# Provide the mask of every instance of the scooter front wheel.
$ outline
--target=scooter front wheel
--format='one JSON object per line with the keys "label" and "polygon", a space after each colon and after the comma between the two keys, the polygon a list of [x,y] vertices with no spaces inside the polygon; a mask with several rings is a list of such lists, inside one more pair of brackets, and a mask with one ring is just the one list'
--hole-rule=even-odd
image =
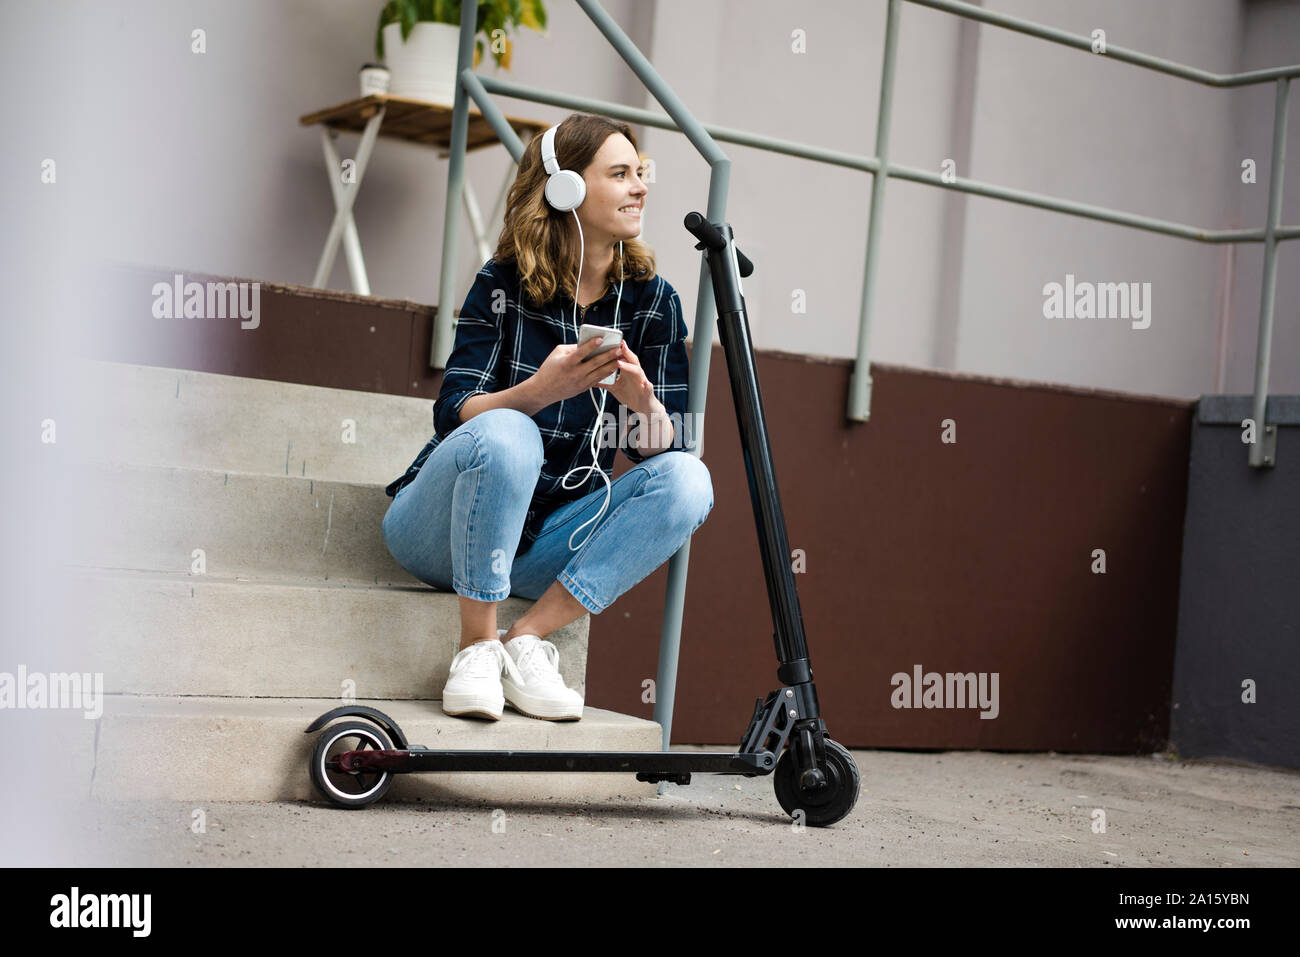
{"label": "scooter front wheel", "polygon": [[848,750],[833,740],[825,738],[826,761],[818,765],[826,779],[824,787],[814,790],[804,790],[799,783],[798,763],[793,747],[787,747],[781,755],[774,772],[774,788],[777,799],[783,809],[798,821],[801,816],[805,824],[819,827],[834,824],[849,814],[856,802],[860,787],[860,771]]}
{"label": "scooter front wheel", "polygon": [[338,757],[346,752],[369,749],[380,750],[392,750],[392,745],[385,733],[376,726],[359,720],[331,725],[322,730],[317,740],[310,765],[310,772],[313,783],[321,795],[338,806],[351,809],[361,808],[381,798],[391,785],[393,776],[389,771],[380,772],[342,771],[338,766]]}

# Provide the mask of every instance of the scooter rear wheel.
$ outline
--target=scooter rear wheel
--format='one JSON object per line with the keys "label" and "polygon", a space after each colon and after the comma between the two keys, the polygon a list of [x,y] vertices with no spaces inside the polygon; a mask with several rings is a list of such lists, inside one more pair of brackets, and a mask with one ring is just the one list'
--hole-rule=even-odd
{"label": "scooter rear wheel", "polygon": [[818,765],[826,779],[825,787],[815,790],[804,790],[800,785],[797,759],[792,747],[787,747],[780,756],[774,772],[774,788],[777,799],[783,809],[798,821],[800,811],[806,824],[819,827],[834,824],[849,814],[856,802],[860,787],[860,773],[849,751],[833,740],[825,738],[826,762]]}
{"label": "scooter rear wheel", "polygon": [[346,772],[337,768],[337,758],[347,751],[371,749],[378,750],[392,750],[392,745],[385,733],[376,726],[360,721],[350,721],[331,725],[322,730],[317,740],[310,765],[310,772],[313,783],[322,796],[338,806],[351,809],[361,808],[381,798],[392,784],[393,774],[389,772]]}

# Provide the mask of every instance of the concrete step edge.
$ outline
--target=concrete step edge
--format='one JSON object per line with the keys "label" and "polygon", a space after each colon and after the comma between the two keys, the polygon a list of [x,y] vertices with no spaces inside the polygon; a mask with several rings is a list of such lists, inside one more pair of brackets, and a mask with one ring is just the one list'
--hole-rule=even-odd
{"label": "concrete step edge", "polygon": [[[313,719],[341,704],[337,699],[247,698],[111,695],[99,722],[86,722],[76,752],[83,773],[90,758],[91,796],[104,799],[163,799],[204,801],[323,800],[311,784],[308,767],[319,733],[303,733]],[[433,701],[369,700],[355,702],[379,709],[397,722],[411,743],[433,748],[489,750],[658,750],[662,740],[661,726],[652,721],[590,707],[578,722],[543,722],[507,711],[498,722],[446,716]],[[397,775],[385,800],[527,801],[540,800],[587,800],[619,796],[654,796],[656,786],[636,781],[633,773],[555,773],[467,772]]]}

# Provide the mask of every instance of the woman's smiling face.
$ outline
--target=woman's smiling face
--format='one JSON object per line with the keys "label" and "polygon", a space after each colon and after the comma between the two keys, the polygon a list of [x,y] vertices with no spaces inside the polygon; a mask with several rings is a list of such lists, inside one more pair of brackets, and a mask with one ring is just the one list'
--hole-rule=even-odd
{"label": "woman's smiling face", "polygon": [[623,134],[615,133],[608,137],[583,175],[586,186],[586,197],[577,211],[587,242],[600,241],[611,242],[637,238],[641,232],[641,216],[648,190],[641,178],[644,168],[632,143]]}

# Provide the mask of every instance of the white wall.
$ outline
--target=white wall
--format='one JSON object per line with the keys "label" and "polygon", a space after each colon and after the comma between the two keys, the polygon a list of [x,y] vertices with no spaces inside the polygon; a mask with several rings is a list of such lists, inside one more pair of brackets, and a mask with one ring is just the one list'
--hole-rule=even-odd
{"label": "white wall", "polygon": [[[1192,396],[1213,390],[1219,286],[1227,249],[986,200],[971,200],[967,225],[958,361],[962,370],[1166,395]],[[1244,147],[1234,137],[1233,118],[1241,93],[1208,88],[1013,33],[985,28],[981,39],[973,175],[982,179],[1204,227],[1227,227]],[[1084,4],[1050,0],[1000,0],[997,9],[1081,34],[1104,28],[1108,42],[1219,72],[1274,63],[1240,62],[1238,7],[1213,0],[1133,4],[1121,0]],[[1092,282],[1151,282],[1151,327],[1140,331],[1121,320],[1049,320],[1042,317],[1043,284],[1064,281],[1067,273]],[[1293,362],[1289,375],[1278,375],[1274,385],[1295,390],[1300,382]],[[1248,392],[1250,383],[1235,374],[1226,381],[1229,389]]]}
{"label": "white wall", "polygon": [[[32,275],[79,254],[286,282],[309,283],[333,211],[316,131],[298,126],[298,116],[355,96],[357,66],[371,58],[379,1],[134,0],[119,4],[12,5],[0,68],[11,96],[11,140],[0,158],[11,222],[0,241],[8,272]],[[895,181],[889,184],[872,353],[877,360],[1157,394],[1192,396],[1215,389],[1220,323],[1226,321],[1225,390],[1245,393],[1252,385],[1261,261],[1259,246],[1242,247],[1235,258],[1230,311],[1218,308],[1229,250]],[[1273,89],[1214,90],[991,27],[979,27],[973,78],[958,76],[959,20],[903,3],[891,151],[896,162],[932,169],[961,151],[962,87],[975,82],[967,176],[1209,227],[1263,224]],[[873,153],[886,0],[838,0],[793,4],[779,0],[612,0],[605,5],[700,120],[866,155]],[[867,174],[722,143],[733,163],[728,217],[760,269],[745,286],[757,346],[845,357],[855,354],[870,185]],[[1082,34],[1102,26],[1110,42],[1219,72],[1300,62],[1300,5],[1274,0],[1096,0],[990,0],[990,7]],[[356,217],[375,294],[436,302],[447,164],[430,149],[380,140],[359,196]],[[550,37],[519,31],[515,69],[499,74],[517,82],[659,109],[575,3],[550,0]],[[657,166],[644,232],[693,321],[700,262],[680,219],[705,204],[708,169],[683,136],[638,129]],[[1085,280],[1152,283],[1152,328],[1135,331],[1122,321],[1044,320],[1042,286],[1071,274]],[[1293,243],[1282,245],[1271,391],[1300,392],[1300,277]],[[514,166],[500,147],[470,155],[466,171],[486,208]],[[570,111],[502,98],[503,111],[552,123]],[[459,258],[459,301],[479,263],[464,223]],[[58,159],[58,190],[42,189],[32,172],[45,156]],[[1300,168],[1292,168],[1284,220],[1300,222]],[[1259,183],[1241,185],[1238,166],[1245,155],[1258,160]],[[1300,165],[1300,119],[1293,103],[1289,153]],[[207,30],[207,53],[190,52],[190,31]],[[341,251],[329,286],[350,287]],[[795,289],[807,292],[808,314],[791,314]],[[807,53],[790,49],[795,29],[806,32]],[[345,134],[339,150],[349,156],[358,138]]]}
{"label": "white wall", "polygon": [[[298,117],[357,97],[357,68],[372,60],[380,0],[219,0],[132,0],[117,4],[16,5],[4,37],[4,74],[10,91],[56,85],[32,98],[14,96],[19,143],[5,151],[22,183],[33,179],[26,170],[46,155],[59,158],[59,187],[89,248],[116,259],[308,285],[334,212],[317,129],[299,126]],[[430,148],[380,139],[354,209],[374,294],[436,303],[448,162]],[[548,39],[531,30],[519,30],[513,69],[498,71],[490,58],[478,72],[532,85],[592,94],[628,103],[636,92],[633,76],[576,4],[551,0]],[[500,146],[470,154],[467,174],[488,210],[512,162]],[[507,114],[554,122],[571,112],[566,110],[502,98]],[[605,6],[625,26],[646,15],[645,4],[614,0]],[[479,266],[468,240],[460,260],[466,285]],[[341,249],[329,285],[351,288]],[[190,34],[196,27],[206,30],[207,53],[192,54]],[[51,63],[46,59],[55,35],[62,38],[67,61]],[[336,143],[343,157],[354,154],[359,137],[345,133]],[[23,187],[19,199],[47,205],[39,189]],[[32,204],[26,211],[39,221],[45,206]]]}
{"label": "white wall", "polygon": [[[873,154],[883,40],[884,3],[838,0],[811,5],[771,2],[699,4],[686,0],[659,0],[654,45],[656,67],[701,121],[860,155]],[[865,253],[870,174],[722,142],[732,165],[728,215],[740,245],[758,265],[744,290],[756,346],[836,356],[854,355]],[[882,279],[874,343],[876,354],[891,361],[919,363],[928,349],[930,316],[938,289],[931,266],[938,240],[943,194],[899,183],[884,220],[888,238],[879,269]],[[920,8],[910,11],[900,35],[891,149],[896,158],[934,154],[949,123],[956,22]],[[651,215],[655,230],[650,238],[662,255],[665,271],[693,312],[699,268],[692,241],[680,224],[685,210],[705,208],[709,170],[683,136],[651,129],[648,139],[660,176],[649,203],[673,212]],[[807,314],[791,311],[795,289],[807,294]],[[807,52],[793,52],[793,32],[803,30]],[[890,275],[914,277],[903,285],[888,279]]]}
{"label": "white wall", "polygon": [[[1216,389],[1220,323],[1226,323],[1223,389],[1246,393],[1252,388],[1261,262],[1260,247],[1244,247],[1236,257],[1231,310],[1220,306],[1230,258],[1228,249],[898,181],[888,187],[871,353],[879,361],[1189,398]],[[959,76],[957,19],[905,3],[902,8],[891,142],[892,161],[938,171],[944,159],[970,153],[960,176],[1209,228],[1263,225],[1273,90],[1216,90],[988,26],[978,26],[974,76]],[[780,3],[723,3],[704,9],[688,0],[659,0],[655,29],[655,63],[702,120],[855,152],[874,152],[885,0],[796,7]],[[763,268],[745,288],[758,346],[840,356],[854,355],[870,182],[864,174],[724,144],[733,162],[730,219]],[[1300,61],[1300,5],[1212,0],[1070,3],[1059,0],[998,0],[990,8],[1084,35],[1102,27],[1110,43],[1222,73]],[[1043,317],[1043,286],[1070,274],[1080,281],[1151,283],[1151,327],[1139,330],[1123,320],[1050,320]],[[1300,291],[1285,265],[1296,250],[1283,244],[1270,386],[1273,393],[1300,390]],[[701,205],[707,178],[682,138],[650,131],[660,170],[682,168],[691,178],[660,182],[656,200],[675,209]],[[688,254],[654,234],[670,276],[694,274]],[[962,85],[973,82],[973,138],[966,151],[960,142]],[[1259,183],[1242,185],[1239,162],[1249,155],[1259,164]],[[808,291],[809,313],[792,315],[789,303],[794,288]],[[945,254],[943,229],[961,224],[957,255]],[[807,54],[790,53],[791,30],[808,31]],[[1292,175],[1286,195],[1296,197],[1300,184]],[[1300,122],[1291,122],[1292,157]]]}

